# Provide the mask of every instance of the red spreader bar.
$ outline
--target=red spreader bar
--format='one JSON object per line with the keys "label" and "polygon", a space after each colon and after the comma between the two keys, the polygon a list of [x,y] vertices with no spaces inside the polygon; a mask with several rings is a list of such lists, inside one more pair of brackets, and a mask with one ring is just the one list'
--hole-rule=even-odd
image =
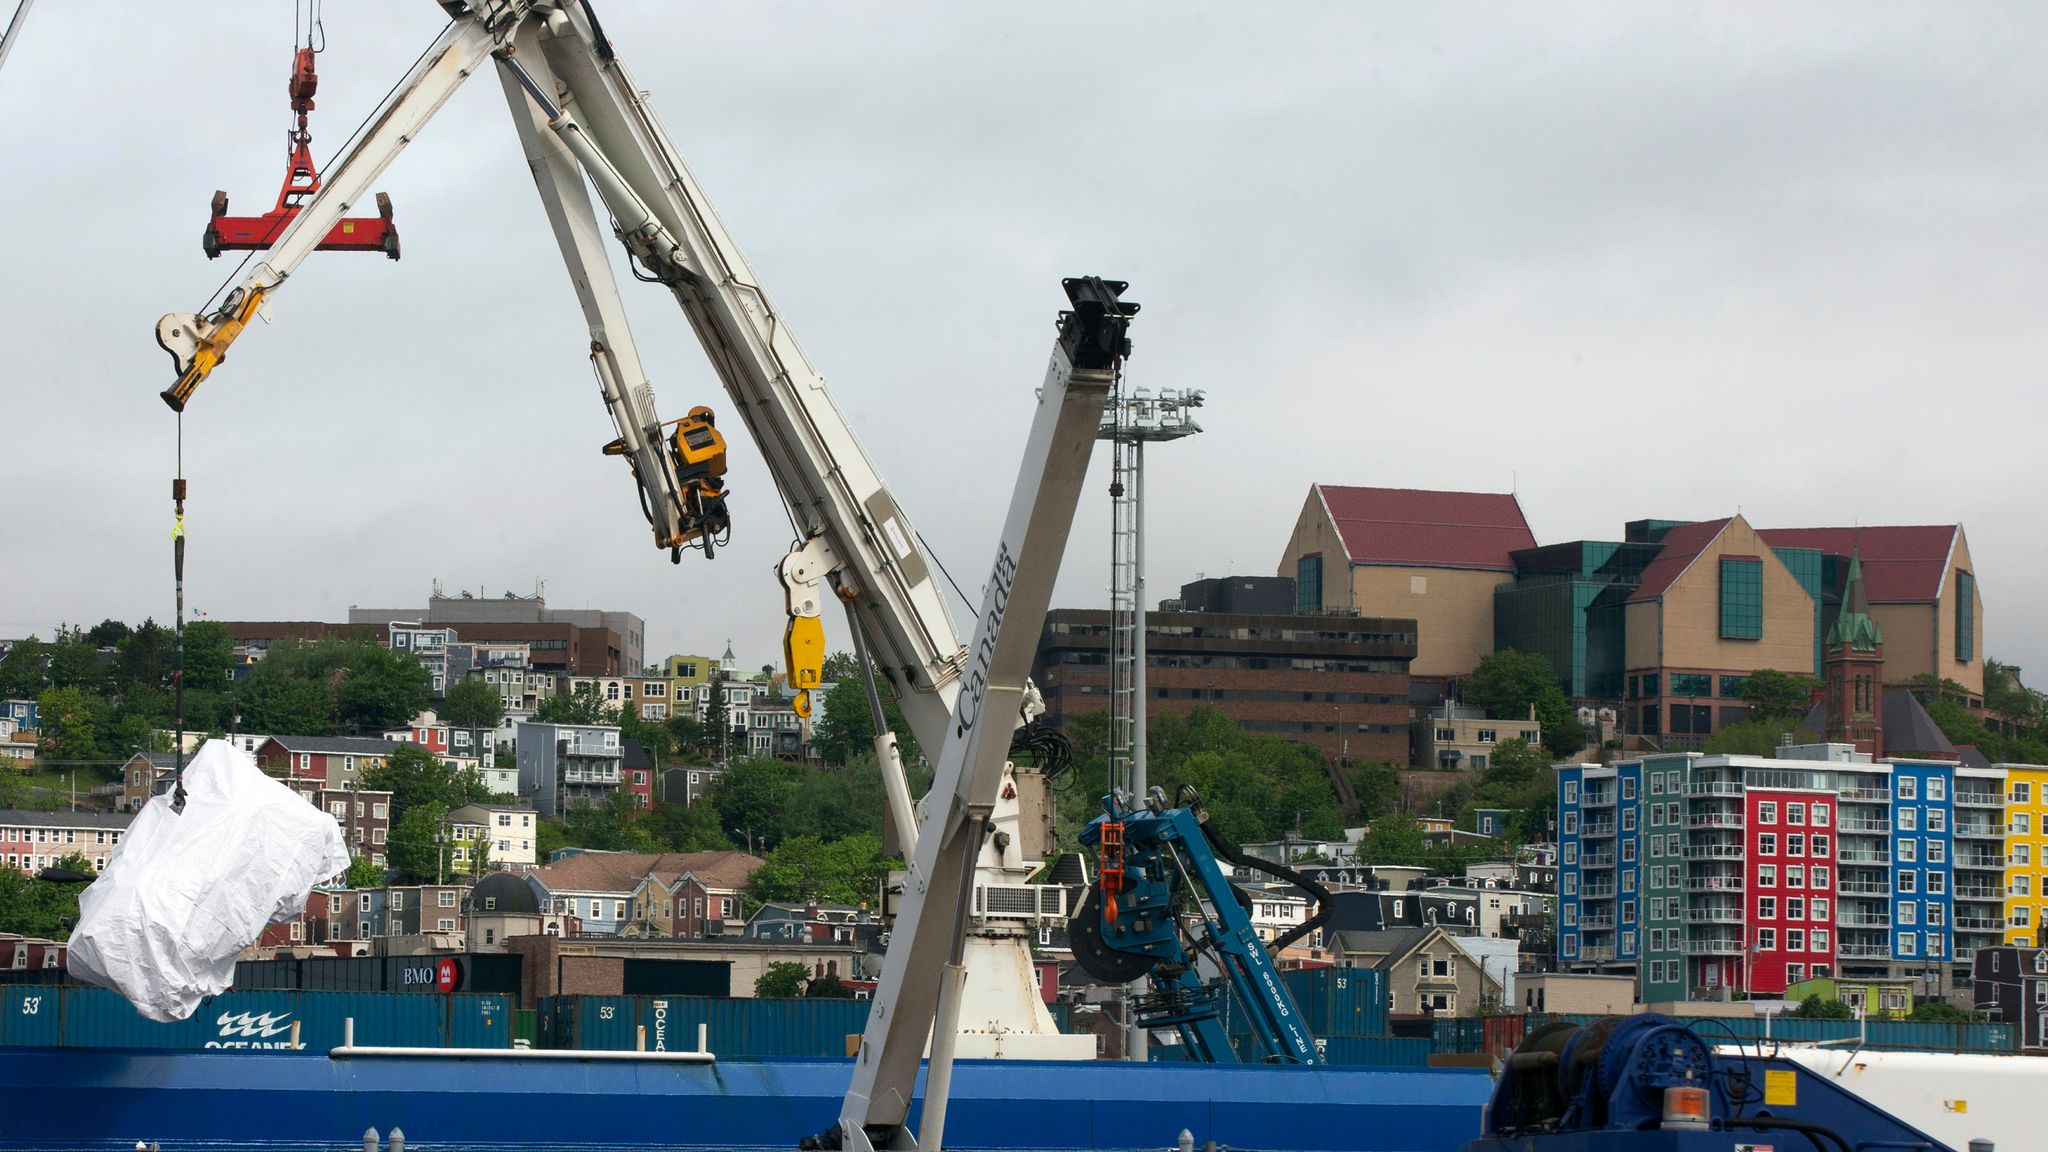
{"label": "red spreader bar", "polygon": [[[274,209],[260,216],[240,217],[227,215],[227,193],[217,190],[211,202],[212,216],[202,241],[208,258],[218,257],[222,251],[267,249],[280,237],[308,199],[321,188],[319,176],[311,157],[308,119],[317,85],[314,50],[310,46],[297,49],[289,89],[297,125],[289,135],[287,175]],[[338,221],[317,246],[317,250],[382,252],[395,261],[400,255],[398,233],[392,222],[392,207],[387,193],[376,193],[379,216],[347,218]]]}

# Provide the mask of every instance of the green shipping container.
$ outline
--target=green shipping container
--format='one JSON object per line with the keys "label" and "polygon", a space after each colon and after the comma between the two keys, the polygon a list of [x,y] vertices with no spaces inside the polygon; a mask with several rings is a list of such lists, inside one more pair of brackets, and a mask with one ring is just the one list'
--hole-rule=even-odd
{"label": "green shipping container", "polygon": [[1387,1003],[1385,974],[1375,969],[1350,967],[1326,967],[1283,971],[1282,980],[1312,1034],[1319,1036],[1382,1036],[1387,1034]]}

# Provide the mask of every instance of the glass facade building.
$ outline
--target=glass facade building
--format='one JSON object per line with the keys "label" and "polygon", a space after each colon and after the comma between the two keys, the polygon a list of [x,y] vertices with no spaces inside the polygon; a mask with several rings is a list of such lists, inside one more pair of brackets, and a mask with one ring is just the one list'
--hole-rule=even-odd
{"label": "glass facade building", "polygon": [[1514,581],[1496,590],[1494,604],[1495,646],[1542,654],[1555,670],[1566,696],[1576,699],[1616,699],[1621,696],[1624,661],[1623,604],[1640,580],[1642,570],[1660,550],[1657,544],[1592,541],[1582,541],[1518,551],[1512,555],[1517,569]]}

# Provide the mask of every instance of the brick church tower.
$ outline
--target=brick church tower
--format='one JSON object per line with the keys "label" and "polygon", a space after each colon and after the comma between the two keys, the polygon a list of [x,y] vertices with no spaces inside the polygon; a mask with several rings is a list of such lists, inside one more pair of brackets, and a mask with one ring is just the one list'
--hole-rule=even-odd
{"label": "brick church tower", "polygon": [[1883,752],[1883,706],[1882,702],[1883,638],[1881,629],[1871,616],[1863,586],[1860,557],[1853,550],[1840,613],[1824,638],[1823,653],[1824,694],[1827,722],[1826,738],[1829,742],[1853,744],[1857,750],[1881,759]]}

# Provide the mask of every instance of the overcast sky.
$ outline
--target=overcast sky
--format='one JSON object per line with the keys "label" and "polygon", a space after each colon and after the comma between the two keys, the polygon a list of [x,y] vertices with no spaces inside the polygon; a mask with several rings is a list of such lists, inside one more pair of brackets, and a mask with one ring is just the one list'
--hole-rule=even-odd
{"label": "overcast sky", "polygon": [[[1986,602],[1986,653],[2048,674],[2048,610],[2033,591],[2048,563],[2040,506],[2048,295],[2048,74],[2038,64],[2048,11],[2038,6],[1698,6],[699,4],[599,2],[606,28],[909,515],[972,595],[993,548],[1068,275],[1126,278],[1143,307],[1128,375],[1137,386],[1206,389],[1205,435],[1154,451],[1148,486],[1153,599],[1199,574],[1272,573],[1311,482],[1517,491],[1539,541],[1618,537],[1625,519],[1746,516],[1759,526],[1964,522]],[[586,364],[583,327],[493,77],[461,91],[376,185],[394,198],[406,258],[317,254],[198,395],[186,418],[190,605],[220,618],[342,620],[349,606],[421,606],[433,580],[495,595],[545,582],[551,605],[629,609],[646,618],[648,657],[735,647],[745,665],[776,659],[786,522],[751,445],[735,435],[731,548],[675,568],[652,546]],[[237,214],[267,210],[281,180],[292,14],[284,2],[207,5],[202,20],[139,4],[66,0],[37,7],[0,78],[0,309],[8,349],[1,452],[0,637],[49,632],[55,623],[171,616],[169,360],[151,338],[159,314],[196,309],[233,265],[200,251],[209,195],[224,188]],[[332,6],[313,133],[323,163],[441,26],[439,7],[419,2]],[[627,285],[664,416],[728,403],[666,292]],[[1107,452],[1100,452],[1055,605],[1105,604],[1108,544]]]}

